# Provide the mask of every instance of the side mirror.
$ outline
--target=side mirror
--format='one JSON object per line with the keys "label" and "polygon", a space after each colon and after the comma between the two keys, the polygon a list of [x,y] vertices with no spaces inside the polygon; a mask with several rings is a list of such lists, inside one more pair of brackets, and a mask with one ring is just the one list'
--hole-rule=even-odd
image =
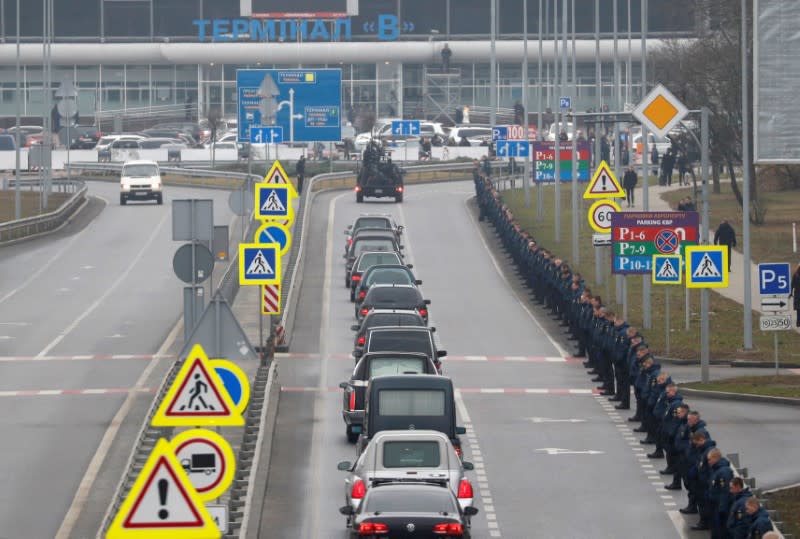
{"label": "side mirror", "polygon": [[402,250],[404,250],[404,245],[399,245],[399,249]]}
{"label": "side mirror", "polygon": [[340,471],[349,471],[352,467],[352,463],[349,461],[342,461],[337,464],[337,469]]}
{"label": "side mirror", "polygon": [[360,326],[356,324],[350,326],[351,331],[358,331],[360,328]]}
{"label": "side mirror", "polygon": [[430,305],[431,303],[432,302],[428,299],[426,299],[422,302],[426,305]]}
{"label": "side mirror", "polygon": [[418,279],[416,281],[415,279],[415,284],[418,285],[422,285],[423,283],[423,281]]}
{"label": "side mirror", "polygon": [[[464,515],[469,516],[474,516],[478,514],[478,509],[472,506],[467,506],[464,510]],[[350,508],[349,506],[346,508]]]}
{"label": "side mirror", "polygon": [[433,333],[434,332],[436,332],[436,327],[430,327],[430,331]]}
{"label": "side mirror", "polygon": [[347,389],[349,384],[347,383],[349,382],[342,382],[339,384],[339,388],[343,389]]}
{"label": "side mirror", "polygon": [[[473,463],[467,461],[463,461],[462,464],[463,469],[467,471],[471,471],[475,469]],[[341,462],[340,465],[342,464]]]}
{"label": "side mirror", "polygon": [[[339,508],[339,512],[343,515],[347,516],[351,516],[355,513],[352,507],[348,505],[349,506],[343,506]],[[477,509],[474,510],[477,512]],[[470,508],[472,507],[467,507]],[[465,513],[466,515],[466,510]]]}
{"label": "side mirror", "polygon": [[353,352],[353,356],[357,359],[361,358],[363,355],[363,351],[361,350],[354,350]]}
{"label": "side mirror", "polygon": [[462,426],[457,426],[455,429],[456,434],[461,435],[467,434],[466,433],[466,428]]}
{"label": "side mirror", "polygon": [[397,231],[400,232],[402,232],[404,230],[404,226],[402,225],[401,225],[397,227]]}
{"label": "side mirror", "polygon": [[406,267],[410,269],[413,269],[414,265],[413,267],[413,264],[406,264]]}
{"label": "side mirror", "polygon": [[438,350],[436,353],[437,358],[439,358],[447,356],[447,351],[445,350]]}

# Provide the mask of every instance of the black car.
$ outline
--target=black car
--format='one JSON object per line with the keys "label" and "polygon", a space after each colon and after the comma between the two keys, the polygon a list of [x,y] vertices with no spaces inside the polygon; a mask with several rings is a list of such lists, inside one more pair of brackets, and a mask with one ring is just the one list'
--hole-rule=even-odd
{"label": "black car", "polygon": [[350,290],[350,300],[354,301],[355,295],[355,291],[361,280],[362,274],[372,266],[381,264],[402,265],[402,260],[399,253],[393,252],[378,251],[374,252],[370,251],[365,251],[360,254],[354,263],[351,269],[350,278],[351,285]]}
{"label": "black car", "polygon": [[[364,348],[365,352],[393,351],[414,352],[423,353],[433,358],[438,370],[441,372],[441,358],[447,356],[447,350],[438,350],[433,335],[435,328],[405,326],[407,327],[374,327],[367,330]],[[358,359],[364,352],[357,349],[352,353]]]}
{"label": "black car", "polygon": [[361,229],[369,228],[372,229],[382,229],[394,231],[399,241],[401,235],[404,228],[403,226],[397,226],[390,215],[380,214],[362,214],[356,219],[354,223],[345,229],[344,233],[347,238],[345,246],[345,252],[347,251],[354,235]]}
{"label": "black car", "polygon": [[360,304],[366,296],[369,289],[373,284],[396,284],[419,285],[423,284],[422,280],[416,279],[411,270],[414,265],[398,265],[400,264],[388,265],[380,264],[371,266],[363,273],[354,293],[354,300],[356,304]]}
{"label": "black car", "polygon": [[419,289],[414,285],[374,284],[370,288],[361,304],[355,308],[355,316],[360,322],[371,309],[395,309],[416,310],[427,324],[428,320],[428,307],[431,301],[423,298]]}
{"label": "black car", "polygon": [[397,538],[408,537],[418,539],[449,537],[469,537],[467,518],[479,513],[475,507],[469,506],[462,511],[457,500],[449,488],[436,483],[412,483],[390,482],[378,485],[368,490],[357,512],[349,505],[340,508],[340,513],[347,516],[352,536],[363,537],[386,537]]}
{"label": "black car", "polygon": [[93,149],[103,134],[97,126],[91,126],[77,125],[69,128],[69,130],[62,128],[59,132],[59,137],[63,145],[67,145],[67,136],[70,140],[69,145],[70,149]]}
{"label": "black car", "polygon": [[372,437],[379,432],[389,430],[410,430],[427,429],[443,432],[450,440],[460,458],[462,453],[459,435],[466,433],[465,428],[456,425],[456,407],[453,383],[450,377],[406,374],[371,377],[367,388],[364,407],[365,411],[363,430],[358,440],[357,449],[359,455]]}
{"label": "black car", "polygon": [[379,352],[364,355],[356,365],[349,381],[340,383],[339,387],[344,390],[343,399],[342,415],[346,425],[346,433],[348,441],[355,444],[361,432],[364,419],[364,408],[366,388],[369,380],[375,376],[407,374],[422,374],[435,375],[439,374],[431,358],[425,354],[419,353],[397,352]]}
{"label": "black car", "polygon": [[362,350],[366,342],[366,334],[368,330],[374,327],[403,327],[407,326],[416,327],[426,327],[426,322],[416,310],[384,309],[372,309],[364,318],[360,324],[351,325],[351,329],[356,332],[354,340],[354,350]]}
{"label": "black car", "polygon": [[352,267],[359,255],[363,252],[369,251],[396,252],[402,257],[402,245],[392,236],[390,232],[380,234],[360,235],[356,236],[345,255],[346,262],[345,287],[351,287],[350,274]]}

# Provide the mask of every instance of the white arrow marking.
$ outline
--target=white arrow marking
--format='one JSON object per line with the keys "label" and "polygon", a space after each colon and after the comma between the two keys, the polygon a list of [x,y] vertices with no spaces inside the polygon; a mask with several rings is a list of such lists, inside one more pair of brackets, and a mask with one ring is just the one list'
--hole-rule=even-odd
{"label": "white arrow marking", "polygon": [[539,417],[531,417],[527,418],[534,423],[557,423],[561,422],[572,423],[580,423],[587,421],[583,419],[555,419]]}
{"label": "white arrow marking", "polygon": [[118,333],[106,337],[108,338],[115,339],[123,338],[126,336]]}
{"label": "white arrow marking", "polygon": [[21,327],[28,326],[31,324],[24,322],[0,322],[0,326],[14,326]]}
{"label": "white arrow marking", "polygon": [[0,335],[0,340],[8,340],[15,339],[13,338],[15,337],[11,336]]}
{"label": "white arrow marking", "polygon": [[94,269],[94,266],[90,265],[85,265],[87,266],[82,266],[82,269],[89,270]]}
{"label": "white arrow marking", "polygon": [[580,454],[594,455],[605,454],[601,451],[591,450],[573,450],[557,448],[542,448],[540,449],[536,449],[536,452],[541,452],[546,453],[549,455]]}

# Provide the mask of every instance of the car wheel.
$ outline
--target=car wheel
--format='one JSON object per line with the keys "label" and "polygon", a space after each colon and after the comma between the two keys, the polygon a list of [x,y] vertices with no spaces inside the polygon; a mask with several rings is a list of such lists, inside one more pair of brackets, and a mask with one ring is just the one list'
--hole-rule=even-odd
{"label": "car wheel", "polygon": [[127,200],[126,199],[124,195],[120,195],[120,205],[126,205]]}
{"label": "car wheel", "polygon": [[345,287],[350,287],[350,281],[349,276],[346,276],[345,279]]}
{"label": "car wheel", "polygon": [[157,203],[158,205],[162,205],[163,203],[163,197],[160,193],[158,196],[157,194]]}
{"label": "car wheel", "polygon": [[347,439],[349,443],[354,444],[358,441],[359,435],[359,433],[356,433],[352,432],[352,428],[351,426],[347,426],[346,433]]}
{"label": "car wheel", "polygon": [[356,196],[356,202],[359,203],[363,203],[364,198],[363,194],[359,193],[357,193]]}
{"label": "car wheel", "polygon": [[395,196],[395,202],[398,203],[402,203],[403,201],[403,195],[402,193]]}

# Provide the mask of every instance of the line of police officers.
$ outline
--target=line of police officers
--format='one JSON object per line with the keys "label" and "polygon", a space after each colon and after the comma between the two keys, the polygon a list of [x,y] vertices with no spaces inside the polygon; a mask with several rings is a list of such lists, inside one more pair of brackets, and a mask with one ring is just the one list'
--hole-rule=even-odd
{"label": "line of police officers", "polygon": [[710,530],[712,538],[764,538],[773,528],[767,512],[739,476],[735,477],[728,461],[718,449],[698,411],[689,409],[676,385],[651,352],[641,333],[604,305],[600,296],[592,294],[578,273],[571,270],[568,264],[537,243],[531,234],[520,226],[494,187],[485,169],[475,162],[473,174],[481,220],[488,219],[498,233],[505,249],[513,259],[518,271],[532,291],[532,299],[551,311],[578,346],[576,357],[586,357],[584,365],[599,383],[598,391],[618,403],[615,407],[620,410],[631,409],[631,388],[635,399],[635,413],[627,421],[642,423],[633,431],[645,434],[642,445],[656,445],[649,458],[666,460],[666,467],[659,473],[673,477],[666,490],[688,490],[688,504],[679,511],[684,514],[699,514],[699,520],[692,530]]}

